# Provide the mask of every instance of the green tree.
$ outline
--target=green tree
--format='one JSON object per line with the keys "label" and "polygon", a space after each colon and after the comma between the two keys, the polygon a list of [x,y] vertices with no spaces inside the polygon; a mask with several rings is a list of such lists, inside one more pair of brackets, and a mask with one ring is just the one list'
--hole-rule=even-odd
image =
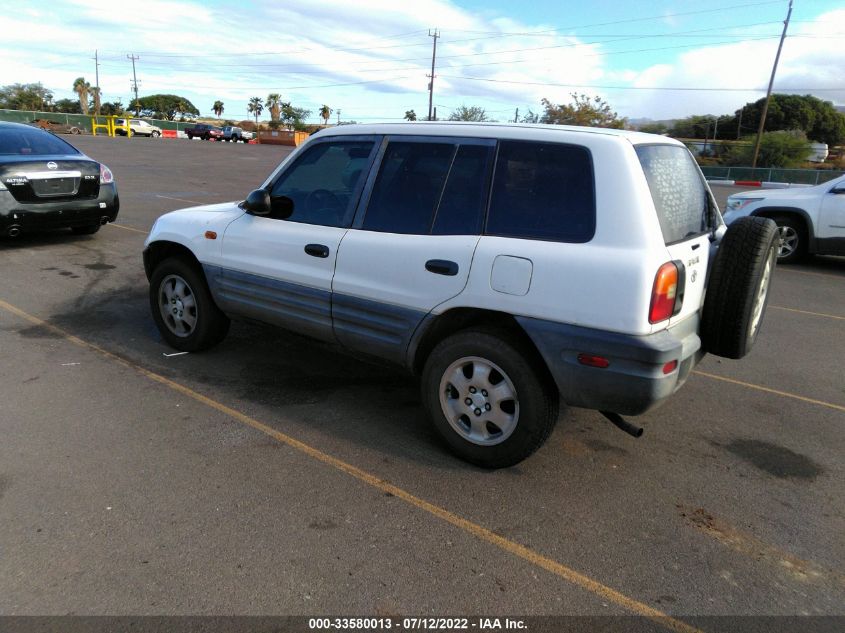
{"label": "green tree", "polygon": [[281,95],[277,93],[269,93],[264,104],[268,109],[271,117],[271,121],[280,121],[281,115],[281,111],[283,104]]}
{"label": "green tree", "polygon": [[125,113],[124,107],[121,100],[119,99],[112,102],[106,102],[102,104],[101,109],[101,113],[104,115],[121,115]]}
{"label": "green tree", "polygon": [[319,112],[320,117],[324,120],[324,125],[328,126],[328,121],[333,111],[329,106],[324,104],[320,109]]}
{"label": "green tree", "polygon": [[68,99],[66,98],[57,100],[54,105],[55,112],[74,114],[81,114],[81,109],[79,101],[76,99]]}
{"label": "green tree", "polygon": [[212,110],[219,119],[224,111],[224,103],[219,100],[215,100],[213,104]]}
{"label": "green tree", "polygon": [[256,125],[258,124],[258,118],[263,111],[264,107],[263,103],[260,97],[252,97],[248,103],[248,112],[254,115],[255,119]]}
{"label": "green tree", "polygon": [[626,119],[618,117],[617,113],[612,110],[608,103],[598,96],[592,98],[585,94],[571,93],[573,103],[567,104],[554,104],[545,98],[541,101],[545,111],[541,118],[541,123],[568,125],[611,128],[621,129],[625,127]]}
{"label": "green tree", "polygon": [[178,95],[166,94],[154,94],[133,100],[128,108],[133,109],[141,116],[170,120],[172,121],[184,113],[199,114],[199,110],[187,99]]}
{"label": "green tree", "polygon": [[39,110],[44,111],[52,108],[53,93],[47,89],[40,83],[21,84],[17,83],[0,87],[0,108],[20,110]]}
{"label": "green tree", "polygon": [[[797,95],[773,94],[767,113],[764,131],[779,131],[802,130],[810,140],[826,143],[831,146],[836,145],[845,141],[845,115],[837,111],[831,102],[822,100],[810,95]],[[741,124],[744,131],[758,130],[762,110],[765,98],[747,104],[726,121],[726,138],[735,138],[739,116],[742,116]],[[720,138],[722,125],[720,120]]]}
{"label": "green tree", "polygon": [[412,109],[405,112],[405,114],[404,119],[408,121],[417,121],[417,116],[414,110]]}
{"label": "green tree", "polygon": [[478,106],[469,106],[462,105],[451,113],[449,117],[449,121],[468,121],[481,122],[490,121],[484,109]]}
{"label": "green tree", "polygon": [[521,120],[522,123],[535,124],[539,123],[540,117],[539,113],[534,113],[529,107],[527,114],[525,114]]}
{"label": "green tree", "polygon": [[304,121],[311,113],[312,111],[302,108],[293,107],[290,103],[286,102],[282,104],[280,116],[281,123],[289,130],[300,130],[304,125]]}
{"label": "green tree", "polygon": [[89,92],[91,87],[89,82],[85,81],[84,77],[78,77],[73,84],[73,90],[77,93],[79,100],[82,113],[86,115],[89,114]]}
{"label": "green tree", "polygon": [[[810,152],[810,146],[806,135],[800,129],[790,131],[783,131],[767,132],[762,135],[757,165],[761,167],[776,167],[783,168],[796,167],[805,161]],[[747,166],[751,164],[756,137],[752,135],[741,138],[743,143],[732,146],[725,157],[724,162],[731,165]]]}

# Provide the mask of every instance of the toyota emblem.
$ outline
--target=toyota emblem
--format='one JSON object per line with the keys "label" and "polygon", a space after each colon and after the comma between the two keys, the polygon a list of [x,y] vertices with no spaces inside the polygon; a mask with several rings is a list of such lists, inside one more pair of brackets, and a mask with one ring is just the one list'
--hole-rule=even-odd
{"label": "toyota emblem", "polygon": [[51,170],[56,170],[58,167],[57,163],[53,161],[51,161],[47,163],[47,168]]}

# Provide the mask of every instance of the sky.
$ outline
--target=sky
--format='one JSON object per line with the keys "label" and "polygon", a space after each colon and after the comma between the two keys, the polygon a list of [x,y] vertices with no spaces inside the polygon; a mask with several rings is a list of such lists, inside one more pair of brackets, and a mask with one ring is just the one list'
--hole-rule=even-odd
{"label": "sky", "polygon": [[[104,101],[131,102],[132,64],[127,55],[135,55],[140,96],[167,92],[187,97],[206,116],[217,99],[224,103],[223,119],[245,119],[249,98],[277,93],[295,106],[313,110],[309,121],[316,122],[323,103],[333,109],[332,120],[367,122],[399,120],[412,108],[422,120],[428,113],[433,34],[438,32],[433,103],[441,120],[461,105],[483,107],[491,119],[503,121],[542,110],[541,99],[567,104],[573,91],[603,98],[622,117],[659,120],[699,114],[728,114],[765,95],[789,0],[653,0],[644,3],[627,0],[415,0],[411,2],[375,0],[149,0],[134,5],[88,0],[16,1],[0,13],[0,84],[40,82],[58,98],[76,98],[71,85],[79,75],[95,85],[95,49],[99,59],[99,79]],[[774,85],[774,91],[813,95],[841,106],[845,102],[845,11],[842,0],[795,0]]]}

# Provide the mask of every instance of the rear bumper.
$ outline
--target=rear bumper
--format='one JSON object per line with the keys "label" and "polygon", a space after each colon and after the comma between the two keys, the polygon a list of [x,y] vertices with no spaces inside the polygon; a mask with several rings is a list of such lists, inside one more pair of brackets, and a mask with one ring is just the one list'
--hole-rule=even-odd
{"label": "rear bumper", "polygon": [[[610,411],[626,415],[638,415],[661,404],[683,385],[693,368],[704,355],[698,333],[699,318],[695,315],[668,330],[645,336],[635,336],[523,317],[516,317],[542,355],[558,387],[562,400],[571,406]],[[578,361],[579,353],[600,356],[610,361],[607,368],[587,367]],[[674,360],[679,365],[667,375],[663,373],[664,365]]]}
{"label": "rear bumper", "polygon": [[17,227],[23,232],[47,229],[86,226],[102,222],[102,218],[111,223],[117,218],[120,205],[116,187],[113,183],[100,185],[98,198],[60,202],[36,203],[19,202],[7,191],[0,191],[0,235],[5,235],[11,227]]}

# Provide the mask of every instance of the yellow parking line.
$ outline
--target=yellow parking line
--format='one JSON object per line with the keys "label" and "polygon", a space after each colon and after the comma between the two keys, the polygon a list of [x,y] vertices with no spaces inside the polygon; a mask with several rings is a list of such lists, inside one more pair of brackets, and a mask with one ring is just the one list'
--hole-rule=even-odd
{"label": "yellow parking line", "polygon": [[606,600],[653,621],[677,633],[704,633],[700,630],[632,598],[533,550],[414,495],[380,478],[281,432],[243,413],[199,393],[183,385],[151,371],[97,345],[79,338],[0,299],[0,308],[33,324],[46,328],[74,344],[97,352],[107,358],[136,371],[148,378],[261,432],[305,454],[314,459],[432,515],[483,541],[522,559]]}
{"label": "yellow parking line", "polygon": [[110,223],[106,225],[118,228],[129,231],[140,233],[146,235],[150,232],[123,225],[114,223]]}
{"label": "yellow parking line", "polygon": [[815,399],[750,383],[697,370],[692,373],[714,379],[777,395],[845,412],[845,406],[831,403]]}
{"label": "yellow parking line", "polygon": [[779,306],[769,306],[770,308],[796,313],[814,316],[834,319],[839,320],[845,320],[845,317],[830,314],[814,312]]}

